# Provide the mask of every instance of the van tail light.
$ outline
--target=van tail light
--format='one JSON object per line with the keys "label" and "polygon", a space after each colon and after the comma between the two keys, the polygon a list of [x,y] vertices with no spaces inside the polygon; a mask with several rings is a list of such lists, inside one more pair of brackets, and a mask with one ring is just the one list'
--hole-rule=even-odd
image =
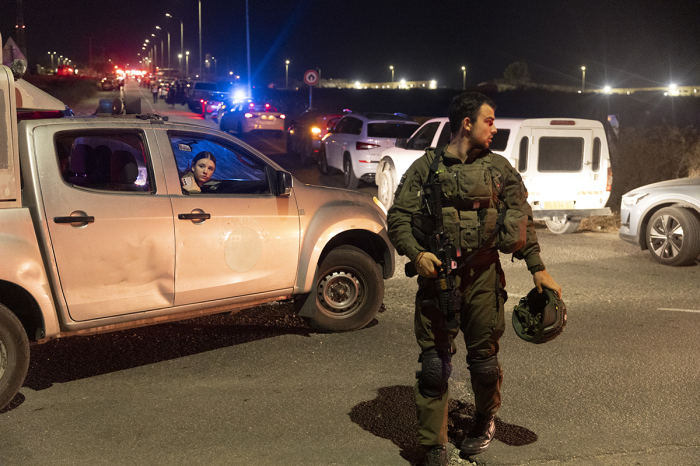
{"label": "van tail light", "polygon": [[613,168],[609,167],[607,169],[607,178],[606,191],[610,192],[612,187],[612,179],[613,181],[612,173],[612,169]]}
{"label": "van tail light", "polygon": [[357,143],[356,141],[356,150],[368,150],[373,148],[380,147],[380,146],[376,144],[372,144],[358,141]]}

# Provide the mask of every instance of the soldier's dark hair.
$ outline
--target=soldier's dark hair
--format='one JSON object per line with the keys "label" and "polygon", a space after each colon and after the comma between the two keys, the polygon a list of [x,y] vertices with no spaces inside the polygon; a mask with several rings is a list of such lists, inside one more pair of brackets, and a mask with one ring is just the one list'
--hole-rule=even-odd
{"label": "soldier's dark hair", "polygon": [[194,167],[199,160],[203,159],[207,159],[211,160],[214,163],[215,167],[217,163],[216,158],[213,154],[207,151],[202,151],[195,156],[192,162],[192,167],[194,170]]}
{"label": "soldier's dark hair", "polygon": [[453,134],[459,130],[464,119],[468,117],[473,123],[478,116],[479,110],[483,104],[487,104],[495,110],[496,106],[495,102],[490,98],[483,94],[476,92],[465,92],[454,97],[449,107],[448,112],[451,133]]}

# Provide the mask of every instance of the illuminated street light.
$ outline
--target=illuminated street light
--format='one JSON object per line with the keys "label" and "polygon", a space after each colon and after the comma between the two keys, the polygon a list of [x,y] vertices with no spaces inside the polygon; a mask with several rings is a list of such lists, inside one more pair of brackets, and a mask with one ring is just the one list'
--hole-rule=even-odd
{"label": "illuminated street light", "polygon": [[394,69],[393,65],[389,67],[391,71],[391,81],[393,84],[394,80]]}
{"label": "illuminated street light", "polygon": [[461,67],[463,74],[463,88],[461,89],[465,90],[466,88],[466,67],[464,66]]}
{"label": "illuminated street light", "polygon": [[401,88],[405,88],[406,86],[406,81],[405,79],[401,79],[400,82],[400,86]]}
{"label": "illuminated street light", "polygon": [[178,70],[181,70],[181,64],[183,55],[182,54],[178,54]]}
{"label": "illuminated street light", "polygon": [[188,61],[190,52],[189,51],[186,51],[186,57],[185,55],[186,60],[186,72],[185,74],[187,80],[189,75],[188,65]]}
{"label": "illuminated street light", "polygon": [[609,86],[605,86],[604,89],[604,91],[606,94],[610,94],[611,92],[611,87]]}
{"label": "illuminated street light", "polygon": [[285,80],[285,89],[288,89],[288,69],[290,61],[288,60],[286,60],[285,65],[286,65]]}
{"label": "illuminated street light", "polygon": [[581,67],[582,73],[582,92],[586,91],[585,90],[585,73],[586,67],[584,66]]}

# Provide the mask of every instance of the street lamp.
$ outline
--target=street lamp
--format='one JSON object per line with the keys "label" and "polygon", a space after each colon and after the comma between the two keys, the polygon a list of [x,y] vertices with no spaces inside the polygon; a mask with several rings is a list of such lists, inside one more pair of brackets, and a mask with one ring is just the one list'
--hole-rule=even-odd
{"label": "street lamp", "polygon": [[[169,30],[164,30],[167,34],[168,52],[168,74],[170,77],[171,73],[171,58],[170,39],[170,35]],[[158,30],[162,30],[161,26],[156,26],[157,31]]]}
{"label": "street lamp", "polygon": [[463,85],[462,89],[465,90],[466,88],[466,68],[467,67],[463,66],[461,68],[463,72]]}
{"label": "street lamp", "polygon": [[288,89],[288,69],[290,61],[288,60],[287,59],[285,63],[286,67],[286,71],[285,84],[285,89]]}
{"label": "street lamp", "polygon": [[182,54],[178,54],[178,72],[180,73],[182,63],[182,59],[183,55]]}
{"label": "street lamp", "polygon": [[[180,22],[181,28],[181,44],[180,59],[184,52],[184,33],[183,24],[182,20],[178,18]],[[175,17],[168,13],[166,13],[165,16],[168,17],[172,19],[176,19]],[[181,71],[181,66],[180,64],[179,71]]]}
{"label": "street lamp", "polygon": [[581,67],[582,73],[582,92],[585,91],[585,73],[586,67],[584,66]]}
{"label": "street lamp", "polygon": [[393,65],[389,67],[391,71],[391,81],[393,84],[394,80],[394,69]]}
{"label": "street lamp", "polygon": [[188,79],[189,73],[188,65],[189,53],[191,52],[187,51],[186,52],[186,57],[185,55],[186,61],[186,69],[185,78]]}
{"label": "street lamp", "polygon": [[218,75],[217,68],[217,62],[216,58],[212,56],[211,58],[214,63],[214,73],[215,81]]}

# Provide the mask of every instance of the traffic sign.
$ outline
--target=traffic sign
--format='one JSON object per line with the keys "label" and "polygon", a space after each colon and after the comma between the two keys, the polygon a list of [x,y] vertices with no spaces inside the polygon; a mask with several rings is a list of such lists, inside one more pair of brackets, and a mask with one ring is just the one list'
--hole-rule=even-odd
{"label": "traffic sign", "polygon": [[318,81],[319,75],[318,77],[318,72],[315,70],[309,70],[304,73],[304,82],[307,84],[311,86],[315,85]]}

